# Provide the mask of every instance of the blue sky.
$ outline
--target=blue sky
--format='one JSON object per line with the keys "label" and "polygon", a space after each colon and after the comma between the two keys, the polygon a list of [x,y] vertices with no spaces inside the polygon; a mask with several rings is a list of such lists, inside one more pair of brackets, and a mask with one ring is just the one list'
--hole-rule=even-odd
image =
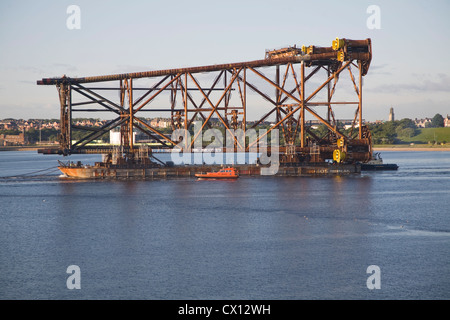
{"label": "blue sky", "polygon": [[[437,113],[450,115],[450,18],[450,0],[416,1],[327,1],[323,0],[309,1],[248,1],[244,0],[214,1],[193,0],[189,1],[135,1],[101,1],[63,0],[19,1],[1,0],[0,8],[0,118],[59,118],[59,106],[55,86],[36,86],[36,80],[66,74],[71,77],[99,75],[255,60],[264,58],[265,49],[293,45],[313,44],[320,46],[330,46],[333,39],[337,37],[356,39],[372,38],[373,58],[370,70],[364,80],[364,118],[368,120],[387,120],[390,106],[394,108],[396,119],[432,117]],[[66,27],[67,7],[73,3],[81,8],[81,30],[70,30]],[[370,15],[366,11],[369,5],[376,5],[380,7],[381,29],[368,29],[366,22]]]}

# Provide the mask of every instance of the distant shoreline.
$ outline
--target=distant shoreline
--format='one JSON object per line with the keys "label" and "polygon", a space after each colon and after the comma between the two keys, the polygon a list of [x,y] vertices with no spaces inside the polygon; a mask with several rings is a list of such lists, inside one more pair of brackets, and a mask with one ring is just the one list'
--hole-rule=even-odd
{"label": "distant shoreline", "polygon": [[418,147],[402,146],[386,147],[382,147],[374,146],[373,149],[375,151],[427,151],[429,152],[434,151],[439,152],[446,151],[450,151],[450,147]]}
{"label": "distant shoreline", "polygon": [[[427,147],[407,146],[373,146],[373,150],[377,152],[380,151],[429,151],[427,152],[434,151],[439,152],[446,151],[450,151],[450,147],[445,146],[441,147],[440,146],[434,147]],[[0,147],[0,152],[3,151],[36,151],[42,148],[47,148],[50,146],[8,146],[4,147]],[[55,147],[53,144],[51,147]]]}
{"label": "distant shoreline", "polygon": [[38,146],[40,147],[34,146],[28,146],[30,147],[24,146],[7,146],[5,147],[0,147],[0,151],[37,151],[38,149],[48,147],[46,146]]}

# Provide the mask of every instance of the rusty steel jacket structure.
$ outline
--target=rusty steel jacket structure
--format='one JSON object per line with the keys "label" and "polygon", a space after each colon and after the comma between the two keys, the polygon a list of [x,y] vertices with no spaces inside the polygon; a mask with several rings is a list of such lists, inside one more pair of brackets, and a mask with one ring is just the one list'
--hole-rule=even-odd
{"label": "rusty steel jacket structure", "polygon": [[[363,123],[362,112],[362,77],[367,74],[372,57],[371,39],[359,40],[342,39],[336,38],[329,47],[310,46],[292,47],[266,51],[265,59],[244,62],[119,74],[72,78],[65,76],[57,78],[46,78],[37,81],[37,85],[55,85],[58,90],[60,105],[60,122],[59,149],[40,150],[44,153],[61,153],[65,155],[76,153],[109,153],[112,147],[93,147],[88,144],[114,128],[120,128],[123,147],[130,152],[134,151],[133,133],[136,128],[160,143],[160,148],[174,148],[178,143],[145,121],[142,116],[143,112],[158,114],[170,114],[172,129],[189,129],[197,118],[202,121],[201,130],[211,126],[213,118],[233,136],[236,129],[246,130],[256,127],[271,117],[275,117],[275,124],[263,135],[253,142],[236,143],[236,151],[250,152],[260,139],[275,129],[280,129],[284,143],[280,147],[282,163],[321,162],[330,159],[341,161],[368,161],[372,154],[370,133]],[[101,128],[77,127],[73,122],[75,112],[106,112],[115,116]],[[351,132],[347,135],[339,128],[334,109],[338,105],[356,106]],[[335,101],[340,75],[347,70],[357,99],[350,101]],[[328,133],[319,137],[308,125],[307,116],[327,127]],[[248,117],[251,109],[265,110],[264,114],[249,122]],[[72,142],[72,130],[82,130],[86,132],[83,138]],[[250,107],[249,94],[263,100],[257,106]],[[198,135],[194,135],[192,139],[184,142],[190,147],[194,146]],[[145,85],[135,86],[140,79],[147,79]],[[325,95],[323,101],[316,101],[318,94]],[[357,80],[353,74],[352,67],[358,71]],[[96,108],[82,109],[86,105],[95,105]],[[319,80],[319,75],[325,71],[325,79]],[[274,74],[274,80],[264,74]],[[231,97],[232,92],[236,92],[234,101]],[[206,78],[201,85],[200,78]],[[115,98],[107,93],[115,93]],[[103,86],[91,86],[99,83]]]}

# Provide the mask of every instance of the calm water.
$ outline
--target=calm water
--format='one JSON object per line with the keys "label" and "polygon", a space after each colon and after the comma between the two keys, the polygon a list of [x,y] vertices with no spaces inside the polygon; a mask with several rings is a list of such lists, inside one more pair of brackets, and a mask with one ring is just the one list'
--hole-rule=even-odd
{"label": "calm water", "polygon": [[[160,181],[70,181],[63,179],[54,171],[43,177],[27,177],[29,173],[54,167],[60,157],[39,155],[34,152],[0,152],[0,176],[19,176],[0,179],[0,298],[5,299],[372,299],[450,299],[450,152],[381,152],[385,162],[400,164],[400,169],[395,172],[364,173],[356,176],[308,178],[243,177],[235,181],[198,181],[188,178]],[[81,273],[81,290],[69,290],[66,286],[68,265],[79,265]],[[366,271],[371,264],[380,267],[381,289],[368,290],[366,281],[370,275]],[[97,156],[72,156],[72,160],[95,161]]]}

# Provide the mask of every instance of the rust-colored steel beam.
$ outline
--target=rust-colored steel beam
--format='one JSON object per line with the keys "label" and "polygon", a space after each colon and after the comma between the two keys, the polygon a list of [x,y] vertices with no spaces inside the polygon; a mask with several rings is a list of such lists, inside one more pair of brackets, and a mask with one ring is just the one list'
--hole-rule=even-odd
{"label": "rust-colored steel beam", "polygon": [[[144,99],[152,92],[155,90],[160,90],[162,89],[157,87],[165,81],[166,81],[169,76],[168,74],[167,76],[166,76],[158,82],[151,88],[145,90],[149,90],[147,92],[134,102],[133,107],[137,105]],[[168,87],[166,87],[161,90],[164,90]],[[135,88],[132,90],[136,90]]]}
{"label": "rust-colored steel beam", "polygon": [[[305,106],[304,104],[314,97],[331,79],[330,78],[324,83],[312,94],[305,100],[300,100],[289,93],[285,90],[280,87],[259,72],[252,68],[248,68],[262,78],[270,84],[278,89],[288,96],[292,99],[296,101],[301,105],[294,110],[290,112],[288,116],[284,117],[282,121],[280,121],[269,130],[266,134],[276,127],[302,107],[324,124],[332,131],[334,131],[338,136],[343,136],[343,134],[339,132],[326,121],[315,112],[311,109]],[[339,73],[345,68],[341,67]],[[264,135],[260,137],[261,139]]]}
{"label": "rust-colored steel beam", "polygon": [[[196,109],[194,114],[191,118],[187,126],[189,127],[192,123],[197,115],[198,114],[200,113],[200,115],[206,123],[206,117],[203,115],[202,111],[210,111],[212,110],[202,109],[202,108],[205,102],[206,102],[206,99],[204,96],[203,99],[199,105]],[[225,72],[223,69],[216,78],[206,94],[208,98],[212,91],[216,89],[215,87],[220,80],[222,76]],[[198,86],[197,88],[196,86],[195,90],[199,90]],[[205,91],[205,89],[201,88],[200,89],[200,90]],[[223,90],[225,89],[220,89]]]}
{"label": "rust-colored steel beam", "polygon": [[[311,77],[315,75],[321,68],[321,66],[317,66],[314,70],[309,73],[304,79],[304,82],[308,81]],[[297,91],[300,90],[300,86],[302,82],[300,82],[300,84],[297,83],[296,87],[290,91],[288,92],[291,94],[293,94],[297,89]],[[286,96],[280,102],[280,103],[284,103],[290,97]],[[295,78],[295,73],[293,73],[294,75]],[[291,65],[292,67],[292,64]],[[300,95],[301,97],[301,94]]]}
{"label": "rust-colored steel beam", "polygon": [[[200,90],[200,91],[204,97],[213,109],[210,113],[206,120],[202,125],[200,130],[195,135],[191,142],[190,147],[191,148],[197,138],[202,131],[204,127],[213,114],[216,113],[221,121],[229,132],[231,133],[235,140],[236,141],[237,141],[230,129],[220,114],[216,110],[219,105],[222,101],[241,71],[242,69],[241,67],[233,76],[230,80],[230,82],[226,89],[221,96],[215,106],[213,104],[203,91],[204,90]],[[197,81],[190,72],[189,75],[194,82],[198,87],[199,89],[201,88]]]}
{"label": "rust-colored steel beam", "polygon": [[[61,77],[63,78],[45,78],[37,82],[38,85],[55,85],[61,83],[84,83],[99,82],[120,80],[132,78],[134,79],[139,78],[146,78],[189,73],[193,74],[196,73],[226,70],[237,68],[258,67],[271,66],[279,64],[294,63],[300,63],[301,61],[315,59],[314,55],[305,55],[303,56],[295,56],[279,58],[257,60],[246,62],[223,64],[195,67],[151,71],[143,72],[129,73],[110,75],[75,78]],[[337,52],[334,53],[334,58],[337,58]]]}
{"label": "rust-colored steel beam", "polygon": [[[193,67],[161,70],[141,72],[117,74],[111,75],[71,78],[66,77],[58,78],[45,78],[37,81],[37,85],[54,85],[62,83],[85,83],[111,81],[129,79],[157,77],[177,74],[219,71],[228,69],[249,68],[261,67],[292,63],[300,63],[301,61],[312,62],[322,61],[324,63],[328,60],[342,60],[342,55],[339,55],[340,51],[334,51],[330,52],[299,55],[295,55],[286,57],[274,58],[235,63],[211,65],[207,66]],[[354,60],[364,60],[370,63],[371,57],[371,49],[366,52],[354,52],[347,50],[349,46],[353,45],[362,46],[370,46],[370,39],[360,41],[356,40],[347,40],[346,44],[342,48],[346,49],[345,55],[347,55],[345,60],[349,59]]]}
{"label": "rust-colored steel beam", "polygon": [[113,128],[118,126],[126,122],[128,118],[121,117],[117,117],[117,118],[110,121],[103,126],[97,131],[95,131],[79,140],[72,146],[71,147],[75,149],[78,149],[85,146],[88,143],[96,139]]}
{"label": "rust-colored steel beam", "polygon": [[[260,90],[254,85],[247,81],[246,80],[245,84],[255,92],[262,96],[263,98],[272,104],[276,106],[277,104],[275,101],[266,94]],[[238,79],[241,81],[243,81],[242,77],[238,76]],[[247,69],[246,67],[245,70]],[[230,72],[231,74],[231,71]]]}
{"label": "rust-colored steel beam", "polygon": [[361,140],[363,136],[362,125],[362,82],[363,70],[363,66],[362,62],[359,62],[359,87],[360,89],[358,93],[359,101],[359,110],[358,108],[359,116],[359,137]]}
{"label": "rust-colored steel beam", "polygon": [[171,144],[174,146],[176,145],[176,142],[173,141],[167,137],[163,134],[159,132],[143,121],[136,117],[133,119],[142,125],[149,130],[156,134],[162,138],[166,140]]}
{"label": "rust-colored steel beam", "polygon": [[305,102],[305,67],[303,62],[301,65],[301,85],[300,92],[301,102],[300,100],[301,106],[301,112],[299,118],[301,122],[300,129],[301,129],[300,134],[300,140],[301,138],[300,146],[303,148],[305,145],[305,136],[306,138],[305,131]]}
{"label": "rust-colored steel beam", "polygon": [[134,111],[134,113],[138,112],[140,110],[162,92],[163,92],[165,88],[166,88],[179,78],[181,75],[182,74],[177,74],[177,75],[161,88],[154,94],[148,99],[144,102],[137,108]]}

